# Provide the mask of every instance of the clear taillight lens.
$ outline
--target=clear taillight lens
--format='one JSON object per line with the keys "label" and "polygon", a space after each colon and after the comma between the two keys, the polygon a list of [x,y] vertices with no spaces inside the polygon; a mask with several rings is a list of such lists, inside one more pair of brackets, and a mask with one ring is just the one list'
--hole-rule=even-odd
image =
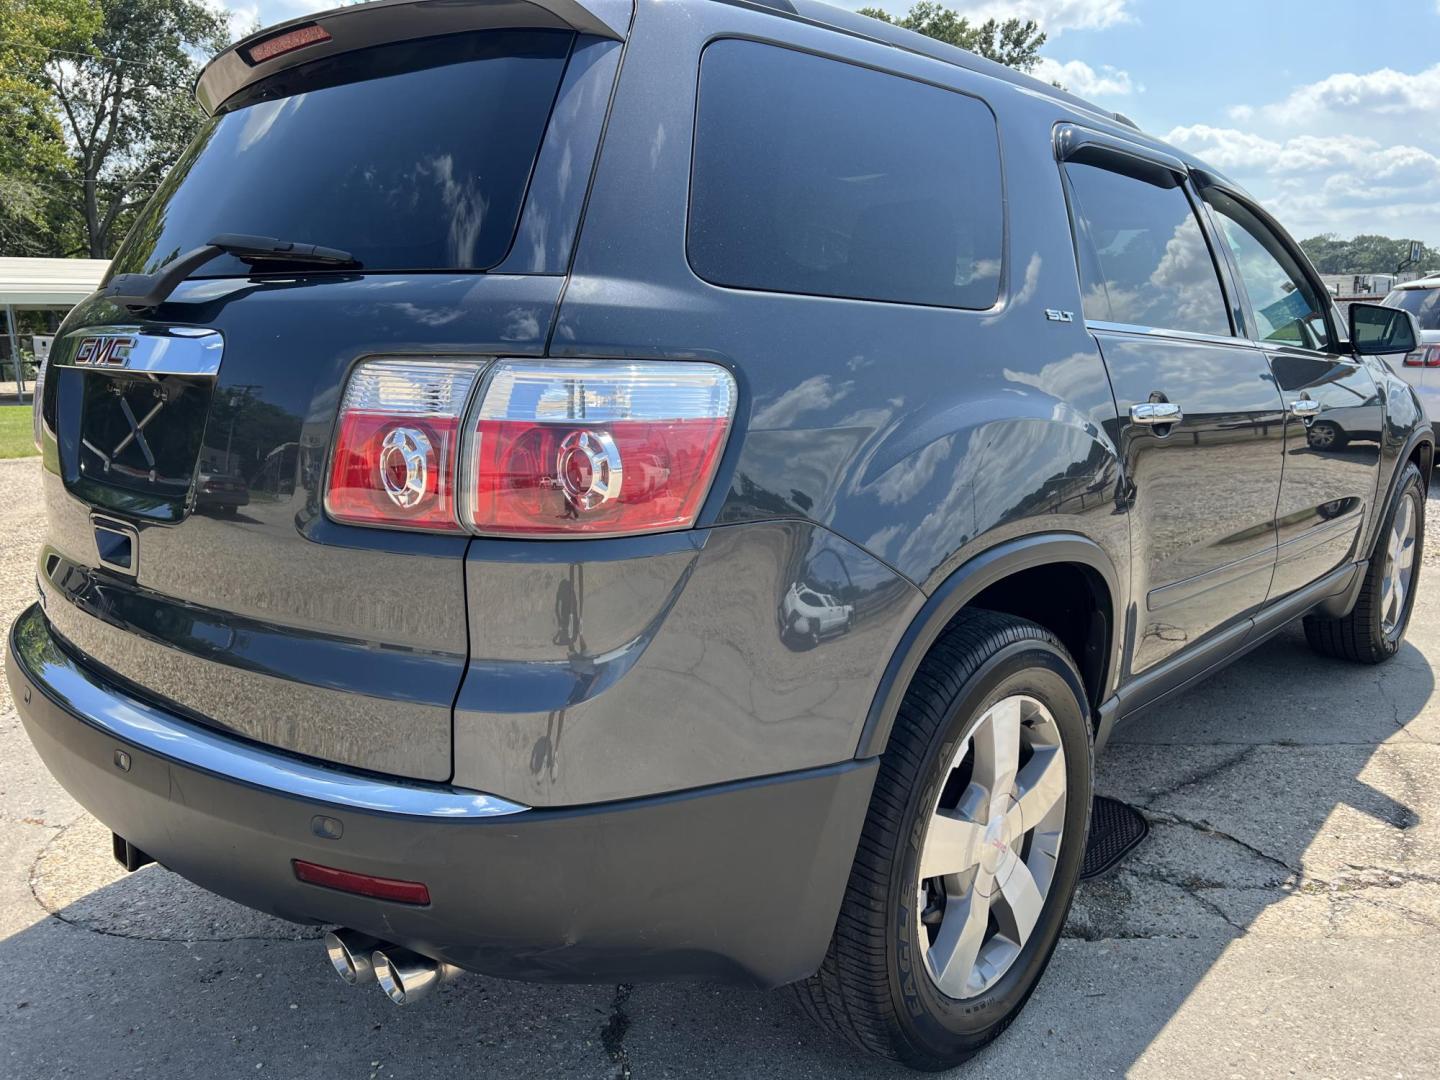
{"label": "clear taillight lens", "polygon": [[734,378],[724,369],[708,363],[621,361],[512,361],[498,362],[488,376],[467,435],[460,520],[475,533],[512,536],[619,535],[683,528],[692,525],[709,489],[729,431],[736,396]]}
{"label": "clear taillight lens", "polygon": [[456,480],[464,412],[483,364],[479,361],[382,359],[363,362],[351,375],[341,406],[325,504],[330,517],[345,523],[460,532],[456,510]]}

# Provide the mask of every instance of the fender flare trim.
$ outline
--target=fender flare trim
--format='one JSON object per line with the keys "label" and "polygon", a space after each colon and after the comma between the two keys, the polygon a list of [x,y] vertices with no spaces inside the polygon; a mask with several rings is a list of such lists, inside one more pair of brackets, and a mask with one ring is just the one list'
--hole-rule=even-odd
{"label": "fender flare trim", "polygon": [[[1436,433],[1428,423],[1423,423],[1412,430],[1395,459],[1395,466],[1387,480],[1383,499],[1377,499],[1376,510],[1367,526],[1363,545],[1355,557],[1367,557],[1373,548],[1381,525],[1397,497],[1400,478],[1407,463],[1418,447],[1428,443],[1431,448],[1433,473],[1436,439]],[[1421,476],[1428,490],[1432,477]]]}
{"label": "fender flare trim", "polygon": [[924,656],[955,615],[986,588],[1019,571],[1050,564],[1080,564],[1098,573],[1110,594],[1111,640],[1101,687],[1089,688],[1097,700],[1109,695],[1114,669],[1115,638],[1122,631],[1115,604],[1121,602],[1119,577],[1110,558],[1098,543],[1078,533],[1046,532],[1002,543],[977,555],[956,569],[935,589],[902,636],[881,679],[861,733],[855,756],[864,759],[883,753],[906,689]]}

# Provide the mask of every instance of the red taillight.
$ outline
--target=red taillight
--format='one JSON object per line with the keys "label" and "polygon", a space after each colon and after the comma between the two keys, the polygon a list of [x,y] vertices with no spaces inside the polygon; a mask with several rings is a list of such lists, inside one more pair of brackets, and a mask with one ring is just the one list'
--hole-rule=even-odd
{"label": "red taillight", "polygon": [[476,426],[477,448],[471,518],[476,531],[513,534],[606,533],[651,531],[688,525],[697,513],[724,440],[726,420],[704,419],[649,423],[632,421],[593,427],[481,419]]}
{"label": "red taillight", "polygon": [[707,494],[729,430],[735,395],[733,377],[713,364],[679,362],[584,362],[504,361],[489,374],[469,435],[461,510],[463,523],[477,533],[514,536],[621,535],[689,527],[694,521]]}
{"label": "red taillight", "polygon": [[330,41],[332,36],[319,25],[309,24],[277,35],[264,40],[246,50],[246,54],[252,64],[258,64],[292,51],[312,45]]}
{"label": "red taillight", "polygon": [[423,905],[431,903],[428,888],[425,883],[379,877],[330,867],[301,860],[292,860],[295,876],[301,881],[359,895],[395,902]]}
{"label": "red taillight", "polygon": [[481,365],[476,361],[442,361],[385,359],[365,362],[353,374],[342,401],[326,496],[326,508],[334,519],[348,523],[458,532],[454,481],[459,460],[460,424]]}
{"label": "red taillight", "polygon": [[499,361],[488,371],[479,398],[467,415],[467,403],[481,366],[478,361],[414,361],[387,359],[366,362],[355,370],[342,402],[325,502],[331,517],[347,523],[531,537],[625,535],[692,526],[707,494],[728,435],[735,398],[734,378],[718,365],[687,362]]}
{"label": "red taillight", "polygon": [[1404,366],[1433,368],[1440,367],[1440,345],[1428,345],[1406,355],[1403,362]]}

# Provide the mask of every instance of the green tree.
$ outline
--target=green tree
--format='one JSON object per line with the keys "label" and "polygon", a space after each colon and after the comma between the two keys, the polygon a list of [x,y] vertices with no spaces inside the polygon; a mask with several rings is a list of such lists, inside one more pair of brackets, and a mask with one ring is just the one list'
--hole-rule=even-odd
{"label": "green tree", "polygon": [[226,16],[198,0],[0,0],[11,9],[19,23],[32,26],[41,20],[43,9],[73,6],[63,33],[30,31],[37,40],[22,78],[48,97],[48,123],[59,125],[65,151],[61,194],[82,254],[109,258],[126,224],[204,120],[190,91],[204,59],[229,43]]}
{"label": "green tree", "polygon": [[[1411,241],[1372,234],[1360,234],[1350,240],[1343,240],[1332,232],[1303,240],[1300,245],[1319,272],[1327,274],[1359,274],[1392,273],[1409,258]],[[1432,269],[1440,267],[1440,250],[1422,244],[1421,257],[1417,266],[1410,269]]]}
{"label": "green tree", "polygon": [[69,179],[69,156],[53,100],[43,81],[44,62],[58,50],[75,49],[98,24],[98,10],[84,0],[0,0],[0,149],[0,254],[43,255],[63,253],[76,239],[66,227],[69,200],[76,192]]}
{"label": "green tree", "polygon": [[992,18],[976,26],[955,11],[931,0],[921,0],[912,6],[905,16],[896,19],[880,8],[868,7],[860,9],[859,13],[923,34],[1025,72],[1031,71],[1039,61],[1039,51],[1048,38],[1034,20],[1007,19],[1002,22]]}

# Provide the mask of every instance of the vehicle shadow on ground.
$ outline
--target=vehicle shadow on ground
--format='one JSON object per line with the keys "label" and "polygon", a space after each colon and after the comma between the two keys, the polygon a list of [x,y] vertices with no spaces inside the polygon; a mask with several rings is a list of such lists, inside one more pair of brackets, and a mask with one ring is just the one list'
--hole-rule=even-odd
{"label": "vehicle shadow on ground", "polygon": [[[53,836],[28,873],[33,894],[54,915],[0,942],[0,1071],[16,1076],[84,1075],[365,1077],[490,1076],[905,1076],[812,1028],[786,995],[706,986],[531,986],[467,975],[422,1004],[397,1011],[375,988],[347,988],[330,972],[313,928],[295,927],[221,901],[153,866],[126,877],[108,863],[108,834],[87,816]],[[1399,865],[1419,810],[1388,793],[1405,789],[1381,747],[1422,713],[1434,690],[1430,660],[1413,644],[1382,671],[1318,659],[1294,627],[1181,699],[1128,727],[1100,760],[1098,789],[1141,806],[1153,824],[1150,838],[1113,877],[1083,887],[1051,971],[1016,1026],[958,1076],[1013,1075],[1020,1062],[1029,1076],[1122,1074],[1141,1057],[1230,944],[1283,904],[1336,904],[1335,876],[1306,853],[1336,813],[1352,819],[1354,862],[1341,850],[1335,864],[1362,881],[1369,868]],[[1165,938],[1181,942],[1162,971],[1131,971],[1093,945]],[[1356,888],[1356,905],[1376,904]],[[1403,903],[1386,916],[1404,921]]]}

